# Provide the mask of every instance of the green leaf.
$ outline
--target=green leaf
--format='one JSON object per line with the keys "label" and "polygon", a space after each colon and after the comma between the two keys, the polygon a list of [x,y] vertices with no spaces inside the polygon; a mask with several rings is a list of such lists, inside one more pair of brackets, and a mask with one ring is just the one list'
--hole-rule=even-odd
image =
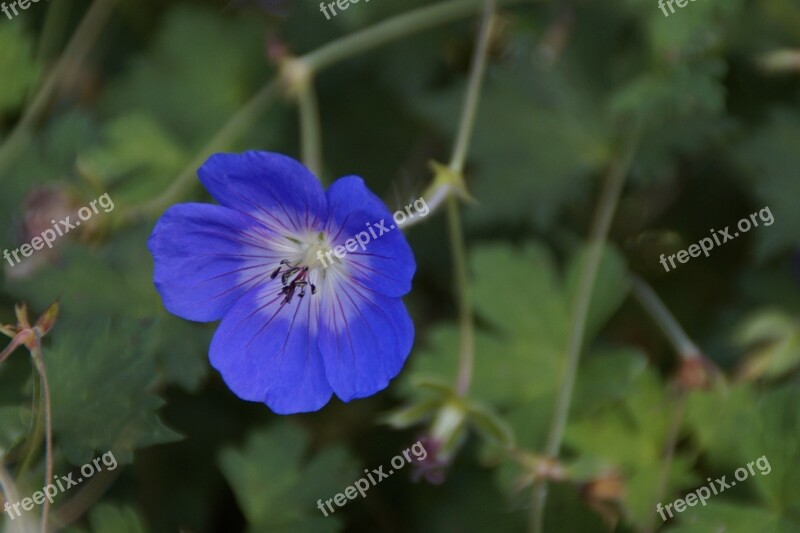
{"label": "green leaf", "polygon": [[730,480],[738,468],[751,468],[755,472],[719,498],[739,498],[744,490],[756,491],[766,508],[780,511],[783,519],[789,520],[798,516],[800,505],[793,495],[800,491],[800,447],[795,444],[800,440],[800,412],[797,408],[800,397],[800,392],[793,386],[770,391],[755,400],[750,385],[740,385],[731,391],[700,395],[693,398],[687,411],[687,419],[707,454],[709,461],[720,474],[726,474]]}
{"label": "green leaf", "polygon": [[647,357],[641,351],[631,348],[621,348],[613,349],[608,348],[596,350],[588,354],[582,362],[578,374],[573,402],[573,412],[577,415],[588,414],[621,402],[632,392],[638,379],[644,376],[647,366]]}
{"label": "green leaf", "polygon": [[513,430],[509,424],[503,419],[486,406],[474,403],[470,403],[467,408],[468,418],[469,422],[486,438],[490,441],[503,447],[509,449],[514,446],[514,437]]}
{"label": "green leaf", "polygon": [[[189,146],[198,147],[205,143],[256,90],[257,86],[252,81],[263,76],[263,43],[258,21],[252,17],[222,17],[218,10],[178,4],[169,11],[149,53],[136,59],[125,75],[117,77],[105,96],[105,106],[110,113],[133,110],[152,116],[159,117],[161,124],[169,125],[170,131]],[[146,143],[148,139],[136,139],[132,142]],[[236,46],[226,46],[220,43],[236,43]]]}
{"label": "green leaf", "polygon": [[155,363],[152,357],[142,356],[140,335],[144,335],[135,321],[112,324],[107,321],[97,320],[93,323],[71,321],[63,315],[53,335],[54,341],[52,348],[45,349],[44,354],[52,395],[54,433],[68,460],[74,464],[83,464],[95,456],[96,452],[112,451],[120,463],[130,462],[135,449],[155,444],[174,441],[180,436],[164,426],[155,413],[164,402],[150,390],[156,381]]}
{"label": "green leaf", "polygon": [[[599,119],[596,105],[592,106],[576,86],[568,83],[561,74],[527,62],[522,66],[506,65],[494,68],[483,92],[469,157],[481,171],[478,180],[468,184],[472,195],[480,200],[480,207],[468,210],[466,215],[473,224],[484,224],[498,220],[529,221],[545,227],[553,222],[559,208],[587,185],[590,171],[605,160],[609,152],[605,131]],[[464,88],[460,86],[413,102],[425,115],[433,118],[450,139],[454,135],[457,122],[451,117],[458,116]]]}
{"label": "green leaf", "polygon": [[724,36],[727,26],[737,20],[744,4],[742,0],[730,0],[726,2],[690,2],[683,9],[674,4],[670,7],[665,3],[668,16],[659,8],[651,3],[642,3],[635,0],[626,0],[640,9],[646,24],[646,33],[654,53],[661,57],[689,57],[705,51],[717,44]]}
{"label": "green leaf", "polygon": [[176,383],[190,392],[196,392],[209,373],[208,352],[213,330],[210,326],[187,321],[163,311],[156,316],[152,324],[148,324],[146,341],[142,351],[155,358],[160,374],[166,383]]}
{"label": "green leaf", "polygon": [[551,425],[555,403],[555,395],[550,395],[535,399],[508,411],[506,418],[511,427],[519,448],[535,451],[543,450],[545,446],[549,429]]}
{"label": "green leaf", "polygon": [[797,240],[796,228],[800,227],[800,211],[796,207],[795,199],[800,197],[800,182],[797,178],[797,170],[800,166],[800,114],[792,110],[775,109],[768,122],[759,128],[739,145],[733,148],[733,157],[739,161],[747,175],[747,182],[752,189],[762,208],[768,208],[773,217],[774,223],[751,232],[757,240],[756,255],[761,260],[767,260],[795,245]]}
{"label": "green leaf", "polygon": [[[176,383],[190,391],[197,390],[209,371],[207,357],[210,340],[214,330],[212,326],[185,321],[166,312],[153,285],[153,272],[146,241],[151,228],[139,227],[134,230],[119,234],[102,248],[90,248],[83,244],[63,242],[62,259],[58,264],[48,265],[31,278],[15,282],[13,292],[31,303],[33,308],[44,308],[51,303],[55,294],[60,295],[63,306],[73,318],[92,322],[98,316],[138,318],[142,337],[140,348],[144,357],[155,360],[160,379],[167,383]],[[103,286],[103,291],[97,291],[97,286]]]}
{"label": "green leaf", "polygon": [[[95,315],[118,316],[122,313],[139,318],[149,317],[162,306],[152,282],[153,269],[146,246],[146,240],[151,228],[139,227],[132,231],[118,234],[106,246],[99,248],[71,242],[68,234],[57,245],[62,258],[58,263],[48,265],[29,278],[16,281],[10,291],[29,301],[32,307],[45,308],[53,301],[55,295],[60,295],[64,308],[89,320]],[[100,210],[98,217],[111,215]],[[104,287],[101,292],[96,287]]]}
{"label": "green leaf", "polygon": [[697,113],[708,113],[715,114],[723,111],[725,103],[725,89],[722,82],[726,71],[725,64],[720,61],[708,61],[690,65],[680,63],[662,71],[645,72],[617,91],[610,104],[613,112],[619,114],[645,114],[658,125],[671,118],[690,116]]}
{"label": "green leaf", "polygon": [[730,387],[722,387],[706,392],[697,391],[689,396],[686,413],[686,422],[700,448],[708,454],[708,460],[712,466],[719,469],[732,467],[742,459],[736,435],[740,433],[742,428],[747,426],[750,413],[757,400],[752,388],[747,383]]}
{"label": "green leaf", "polygon": [[[630,521],[641,528],[652,519],[653,506],[661,495],[661,483],[664,473],[664,447],[669,438],[677,407],[670,401],[666,391],[653,371],[647,371],[640,376],[622,404],[612,406],[599,412],[588,413],[569,422],[564,443],[583,459],[611,465],[622,474],[626,485],[624,502]],[[670,494],[679,488],[692,485],[698,480],[691,472],[692,459],[678,451],[673,458],[665,493]]]}
{"label": "green leaf", "polygon": [[562,350],[567,330],[565,320],[568,310],[554,260],[549,250],[539,243],[530,243],[517,249],[501,244],[479,247],[471,254],[470,261],[474,275],[474,298],[477,310],[484,315],[502,332],[511,337],[521,334],[527,339],[535,339],[538,345],[547,344]]}
{"label": "green leaf", "polygon": [[[474,301],[479,316],[489,323],[491,331],[478,330],[475,335],[474,378],[470,393],[471,398],[500,408],[542,399],[553,394],[558,384],[567,343],[568,325],[569,291],[556,269],[554,260],[548,250],[538,243],[530,243],[518,248],[498,244],[477,248],[471,255]],[[609,247],[603,256],[587,321],[587,339],[591,340],[621,304],[627,293],[627,271],[621,257]],[[406,378],[412,381],[425,380],[447,384],[453,381],[458,363],[458,330],[446,324],[433,329],[421,354],[414,358],[414,371]]]}
{"label": "green leaf", "polygon": [[183,168],[188,161],[190,156],[170,134],[151,116],[139,113],[132,113],[116,118],[104,130],[105,143],[82,156],[80,162],[81,171],[97,181],[104,183],[106,188],[114,185],[114,198],[121,203],[141,202],[151,198],[163,190]]}
{"label": "green leaf", "polygon": [[443,404],[443,398],[428,398],[413,403],[410,405],[396,409],[387,414],[382,420],[385,423],[396,429],[402,429],[410,427],[428,418]]}
{"label": "green leaf", "polygon": [[[584,340],[593,338],[597,335],[604,324],[611,318],[627,297],[630,287],[630,281],[626,263],[623,257],[614,246],[609,244],[604,248],[592,294],[589,309],[587,314]],[[568,269],[566,282],[567,292],[570,296],[570,302],[574,301],[574,295],[578,288],[581,272],[585,265],[588,250],[584,248],[572,258]]]}
{"label": "green leaf", "polygon": [[739,327],[734,339],[738,347],[750,349],[740,374],[742,378],[750,380],[762,378],[776,378],[800,366],[800,323],[794,318],[778,310],[764,310],[748,316]]}
{"label": "green leaf", "polygon": [[800,521],[783,518],[774,511],[740,503],[728,503],[715,497],[704,506],[697,505],[688,508],[682,513],[678,514],[673,511],[680,521],[677,526],[668,530],[673,533],[704,533],[720,531],[727,533],[751,533],[755,531],[774,533],[791,533],[800,529]]}
{"label": "green leaf", "polygon": [[800,411],[797,407],[800,403],[800,393],[794,385],[770,391],[759,400],[755,409],[749,411],[747,424],[739,427],[737,438],[741,449],[740,461],[735,467],[745,467],[747,463],[762,457],[768,462],[770,471],[755,469],[755,474],[742,483],[753,483],[769,508],[782,510],[785,516],[800,517],[800,502],[794,495],[800,491],[800,444]]}
{"label": "green leaf", "polygon": [[121,507],[105,503],[101,503],[92,509],[89,514],[89,521],[92,533],[144,533],[148,530],[143,520],[134,509],[125,506]]}
{"label": "green leaf", "polygon": [[[548,380],[557,364],[557,355],[551,351],[537,351],[532,355],[521,340],[516,344],[501,338],[478,331],[475,336],[475,358],[474,379],[469,396],[490,404],[504,406],[553,391],[553,382]],[[432,330],[423,350],[414,357],[413,370],[402,377],[406,390],[415,394],[426,394],[411,385],[417,380],[437,382],[444,387],[454,382],[458,364],[458,331],[454,326],[442,325]],[[540,356],[542,366],[537,366]]]}
{"label": "green leaf", "polygon": [[304,432],[290,423],[282,421],[266,430],[262,430],[252,433],[241,450],[230,448],[224,449],[220,457],[220,467],[235,493],[238,501],[251,527],[250,531],[336,531],[339,527],[338,516],[325,517],[317,507],[317,500],[326,500],[341,492],[359,477],[358,470],[348,453],[342,448],[331,448],[318,453],[309,463],[304,460],[308,447],[308,439]]}

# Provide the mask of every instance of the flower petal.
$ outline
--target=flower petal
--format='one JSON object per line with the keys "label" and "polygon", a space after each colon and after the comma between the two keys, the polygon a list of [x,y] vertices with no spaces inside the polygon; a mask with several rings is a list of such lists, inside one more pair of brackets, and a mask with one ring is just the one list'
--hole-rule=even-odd
{"label": "flower petal", "polygon": [[414,335],[413,323],[401,299],[389,297],[373,292],[352,281],[339,283],[337,287],[326,286],[320,297],[319,345],[323,356],[327,378],[337,396],[344,401],[369,396],[387,387],[390,380],[399,373],[411,349]]}
{"label": "flower petal", "polygon": [[282,414],[316,411],[328,403],[333,391],[326,378],[323,363],[316,339],[316,327],[318,300],[309,294],[302,298],[295,296],[289,304],[281,305],[283,296],[278,293],[282,285],[276,280],[265,286],[255,288],[248,292],[223,319],[211,343],[210,352],[211,363],[222,375],[225,382],[236,395],[245,400],[266,403],[275,413]]}
{"label": "flower petal", "polygon": [[341,262],[346,266],[350,276],[364,286],[388,296],[399,297],[409,292],[416,265],[412,251],[403,233],[396,228],[392,216],[383,202],[368,189],[360,177],[350,176],[336,180],[326,191],[330,213],[327,232],[333,246],[344,245],[350,239],[361,242],[355,252],[348,252]]}
{"label": "flower petal", "polygon": [[211,195],[222,205],[247,213],[259,219],[272,228],[285,230],[295,233],[301,233],[310,228],[319,229],[327,219],[327,205],[322,186],[314,175],[303,165],[290,157],[275,153],[256,151],[249,151],[242,154],[214,154],[197,170],[200,180]]}
{"label": "flower petal", "polygon": [[165,307],[172,313],[185,319],[203,322],[219,320],[248,289],[262,281],[270,272],[270,267],[280,261],[278,254],[270,249],[270,243],[278,237],[246,215],[221,206],[206,204],[180,204],[169,208],[159,220],[148,241],[148,247],[153,256],[155,264],[154,283],[162,298]]}

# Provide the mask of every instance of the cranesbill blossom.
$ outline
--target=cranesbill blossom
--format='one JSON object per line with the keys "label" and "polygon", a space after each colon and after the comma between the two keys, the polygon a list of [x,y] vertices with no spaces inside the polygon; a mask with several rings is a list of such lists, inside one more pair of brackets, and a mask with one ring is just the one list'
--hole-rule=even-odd
{"label": "cranesbill blossom", "polygon": [[265,403],[278,414],[316,411],[328,402],[334,392],[344,402],[381,392],[400,371],[410,351],[414,335],[413,325],[401,297],[409,292],[416,267],[412,252],[401,231],[391,231],[372,240],[365,249],[358,249],[324,267],[319,258],[377,222],[392,219],[387,207],[355,175],[338,179],[325,191],[313,174],[296,160],[279,154],[253,151],[242,154],[215,154],[197,171],[201,182],[220,205],[192,203],[174,205],[163,214],[147,243],[155,261],[154,283],[168,311],[187,320],[202,322],[221,320],[210,347],[210,360],[231,390],[243,400]]}

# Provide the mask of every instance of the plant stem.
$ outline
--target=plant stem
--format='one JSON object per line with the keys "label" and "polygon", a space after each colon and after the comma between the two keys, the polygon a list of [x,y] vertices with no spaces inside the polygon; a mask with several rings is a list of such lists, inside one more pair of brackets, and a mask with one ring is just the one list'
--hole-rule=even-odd
{"label": "plant stem", "polygon": [[[458,198],[451,195],[447,200],[447,222],[458,297],[459,334],[459,361],[456,382],[456,391],[459,396],[466,396],[471,384],[474,364],[474,313],[468,271],[465,241],[460,219]],[[493,17],[496,6],[496,0],[486,0],[476,48],[473,55],[469,81],[457,135],[449,168],[451,172],[458,174],[462,173],[472,134],[486,66]]]}
{"label": "plant stem", "polygon": [[[632,292],[651,317],[659,326],[681,359],[685,361],[701,358],[701,352],[653,289],[642,279],[637,276],[632,276]],[[668,486],[669,475],[686,410],[688,395],[687,389],[680,387],[675,414],[670,426],[666,441],[664,465],[656,496],[653,502],[653,507],[660,501]],[[656,517],[654,514],[644,531],[651,533],[656,530]]]}
{"label": "plant stem", "polygon": [[461,120],[451,160],[449,166],[454,173],[462,173],[472,135],[487,62],[493,16],[496,6],[496,0],[486,0],[477,46],[473,56],[465,103],[462,111]]}
{"label": "plant stem", "polygon": [[[76,521],[95,504],[110,487],[121,473],[120,467],[113,470],[102,470],[92,477],[80,490],[77,494],[63,503],[54,514],[54,527],[59,530],[67,527]],[[116,450],[123,446],[124,436],[129,434],[136,422],[131,422],[122,429],[118,438],[109,448],[109,450]]]}
{"label": "plant stem", "polygon": [[[45,429],[45,413],[43,401],[42,383],[40,379],[34,379],[33,386],[32,412],[33,416],[33,427],[29,435],[22,453],[22,460],[16,474],[18,479],[22,479],[29,469],[39,450],[40,443]],[[31,362],[33,366],[34,373],[38,374],[35,361],[32,358]]]}
{"label": "plant stem", "polygon": [[422,197],[429,209],[424,216],[416,212],[400,223],[398,223],[398,228],[405,230],[411,226],[415,225],[425,219],[429,214],[437,212],[439,208],[443,205],[453,192],[453,188],[450,184],[444,183],[434,183],[423,192]]}
{"label": "plant stem", "polygon": [[471,384],[474,364],[474,326],[473,307],[467,268],[467,262],[464,238],[460,220],[458,198],[451,196],[447,201],[447,221],[449,238],[454,265],[455,285],[458,297],[459,335],[459,359],[456,382],[456,393],[460,396],[466,396]]}
{"label": "plant stem", "polygon": [[689,337],[652,288],[643,280],[637,276],[632,276],[632,291],[641,304],[659,326],[680,357],[684,359],[696,358],[701,356],[701,351]]}
{"label": "plant stem", "polygon": [[[484,0],[450,0],[414,10],[391,18],[366,29],[333,41],[302,57],[313,72],[317,72],[334,64],[363,52],[417,32],[425,30],[470,14],[483,5]],[[531,0],[501,0],[503,4],[519,3]]]}
{"label": "plant stem", "polygon": [[46,10],[45,17],[37,47],[36,57],[39,62],[44,63],[48,62],[51,57],[55,57],[58,52],[58,47],[63,44],[63,39],[64,33],[67,29],[67,25],[71,11],[76,5],[66,2],[55,2]]}
{"label": "plant stem", "polygon": [[[53,478],[53,449],[51,399],[49,384],[42,352],[42,344],[41,335],[37,327],[35,329],[36,341],[36,345],[34,349],[31,353],[42,383],[44,410],[45,414],[46,452],[46,466],[45,471],[44,486],[47,486]],[[40,533],[47,533],[47,527],[50,503],[49,499],[46,499],[43,504]]]}
{"label": "plant stem", "polygon": [[41,118],[65,75],[82,63],[109,18],[113,6],[116,0],[94,0],[76,30],[58,62],[46,76],[34,98],[0,148],[0,177],[31,139],[34,124]]}
{"label": "plant stem", "polygon": [[227,122],[203,148],[163,193],[147,202],[123,214],[120,219],[120,223],[125,224],[134,222],[142,218],[159,215],[170,205],[182,197],[188,189],[194,185],[197,168],[201,166],[209,155],[223,149],[244,130],[255,121],[256,117],[264,112],[277,95],[279,83],[276,79],[265,86],[233,116]]}
{"label": "plant stem", "polygon": [[[669,474],[674,458],[675,452],[686,411],[688,395],[686,389],[680,389],[674,416],[671,422],[668,432],[666,442],[666,449],[664,461],[664,466],[655,499],[652,501],[654,509],[660,501],[668,486],[669,478]],[[657,514],[653,514],[645,530],[646,533],[653,533],[656,529]]]}
{"label": "plant stem", "polygon": [[315,91],[313,77],[309,77],[303,85],[298,95],[298,104],[300,119],[302,158],[304,163],[318,179],[322,180],[322,141],[319,109]]}
{"label": "plant stem", "polygon": [[[639,140],[640,130],[637,123],[634,127],[628,126],[628,137],[624,142],[622,152],[611,164],[591,227],[588,249],[580,274],[579,282],[571,308],[572,316],[566,355],[566,365],[557,397],[545,452],[551,459],[556,460],[560,452],[571,403],[581,353],[583,345],[587,317],[603,251],[623,186]],[[540,478],[534,482],[531,509],[530,529],[535,533],[543,532],[545,506],[547,494],[547,480]]]}
{"label": "plant stem", "polygon": [[[451,0],[436,5],[416,9],[329,43],[296,59],[312,75],[339,62],[411,34],[449,22],[474,12],[481,4],[483,0]],[[210,153],[222,149],[264,111],[277,92],[278,82],[274,80],[269,83],[229,121],[201,151],[164,193],[154,199],[123,214],[120,218],[120,224],[127,224],[149,216],[156,216],[193,186],[196,169],[203,163]],[[500,0],[505,4],[521,3],[528,0]]]}
{"label": "plant stem", "polygon": [[56,529],[65,528],[75,522],[98,501],[107,490],[108,490],[119,475],[120,469],[115,469],[114,471],[102,470],[91,478],[74,497],[68,500],[56,510],[54,520]]}

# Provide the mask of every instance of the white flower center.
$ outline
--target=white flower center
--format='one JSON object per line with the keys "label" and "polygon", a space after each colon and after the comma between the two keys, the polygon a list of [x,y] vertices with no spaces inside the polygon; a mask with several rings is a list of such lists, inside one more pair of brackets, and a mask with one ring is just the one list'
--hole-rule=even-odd
{"label": "white flower center", "polygon": [[340,258],[335,255],[327,235],[323,232],[315,232],[295,237],[286,237],[288,241],[283,248],[287,254],[271,274],[271,279],[279,279],[283,286],[280,293],[284,296],[284,303],[290,303],[295,296],[301,298],[306,296],[309,290],[312,296],[317,294],[319,288],[324,288],[326,284],[326,278],[333,277],[346,273],[347,268]]}

